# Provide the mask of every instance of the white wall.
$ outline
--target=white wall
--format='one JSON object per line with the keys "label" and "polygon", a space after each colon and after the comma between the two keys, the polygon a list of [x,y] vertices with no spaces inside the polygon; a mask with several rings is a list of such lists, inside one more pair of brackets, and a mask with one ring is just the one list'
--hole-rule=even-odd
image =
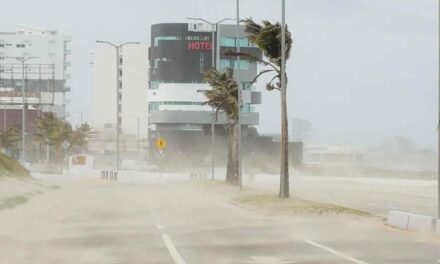
{"label": "white wall", "polygon": [[139,45],[128,45],[123,47],[122,55],[123,59],[122,67],[123,71],[122,82],[122,133],[137,134],[137,118],[139,118],[140,125],[139,128],[139,135],[141,139],[147,138],[147,121],[148,113],[147,100],[148,78],[148,49],[146,45],[141,44]]}
{"label": "white wall", "polygon": [[94,68],[93,98],[91,125],[98,129],[103,129],[105,124],[116,124],[116,61],[115,50],[113,47],[104,45],[98,45],[95,51]]}
{"label": "white wall", "polygon": [[[140,138],[147,138],[147,118],[148,114],[147,101],[148,77],[148,47],[144,44],[130,44],[123,47],[121,52],[123,61],[121,65],[122,73],[122,116],[121,128],[123,134],[137,134],[137,118],[140,117]],[[116,59],[115,48],[107,45],[98,44],[95,51],[94,79],[93,92],[93,99],[92,120],[91,125],[99,130],[103,128],[106,123],[116,125]]]}

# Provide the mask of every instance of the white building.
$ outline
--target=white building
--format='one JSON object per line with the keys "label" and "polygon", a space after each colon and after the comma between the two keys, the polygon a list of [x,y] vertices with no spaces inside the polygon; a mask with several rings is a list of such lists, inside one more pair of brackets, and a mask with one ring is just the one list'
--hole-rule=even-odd
{"label": "white building", "polygon": [[[129,44],[124,46],[120,51],[120,72],[122,75],[119,81],[121,82],[121,107],[120,111],[121,123],[121,133],[127,135],[137,135],[139,132],[139,138],[143,139],[147,138],[147,119],[148,115],[147,100],[148,78],[148,47],[144,44]],[[117,96],[116,87],[116,49],[109,45],[99,44],[95,50],[94,67],[93,105],[91,125],[98,131],[116,127],[116,120],[117,113],[116,100]]]}
{"label": "white building", "polygon": [[[70,58],[71,51],[69,47],[71,40],[70,36],[62,34],[55,30],[47,30],[21,26],[17,26],[15,32],[0,32],[0,99],[3,103],[10,104],[9,108],[18,108],[11,105],[21,105],[22,99],[21,88],[23,78],[25,81],[25,93],[26,101],[30,109],[34,108],[38,108],[43,111],[50,111],[55,113],[58,117],[63,119],[67,117],[66,106],[69,102],[65,93],[70,91]],[[16,59],[33,57],[26,61],[24,69],[25,75],[22,74],[22,63]]]}

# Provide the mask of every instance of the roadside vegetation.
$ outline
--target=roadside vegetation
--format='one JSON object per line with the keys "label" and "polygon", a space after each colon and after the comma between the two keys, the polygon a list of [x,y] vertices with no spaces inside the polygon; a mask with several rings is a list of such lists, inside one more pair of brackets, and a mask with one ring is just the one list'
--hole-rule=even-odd
{"label": "roadside vegetation", "polygon": [[[45,113],[37,120],[37,131],[36,138],[42,149],[45,149],[44,153],[46,157],[46,163],[55,162],[60,162],[65,158],[66,154],[74,152],[81,152],[86,149],[88,140],[91,134],[91,127],[86,123],[80,125],[75,128],[68,122],[57,118],[53,113],[49,112],[50,113]],[[68,142],[68,148],[63,148],[62,146],[64,142]]]}
{"label": "roadside vegetation", "polygon": [[15,160],[2,153],[0,153],[0,177],[15,177],[28,178],[29,176],[29,172],[21,165]]}
{"label": "roadside vegetation", "polygon": [[241,191],[226,184],[220,181],[201,180],[195,182],[197,186],[202,187],[204,190],[221,195],[226,196],[230,203],[248,210],[278,215],[295,214],[318,215],[349,215],[365,217],[375,217],[368,212],[360,210],[332,204],[302,199],[298,197],[291,197],[287,199],[280,200],[278,196],[275,194],[259,190],[246,188]]}

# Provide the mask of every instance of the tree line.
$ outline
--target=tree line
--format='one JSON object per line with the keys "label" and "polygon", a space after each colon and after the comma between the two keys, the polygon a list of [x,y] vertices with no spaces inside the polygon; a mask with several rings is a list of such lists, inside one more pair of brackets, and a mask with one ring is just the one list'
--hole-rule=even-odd
{"label": "tree line", "polygon": [[[45,160],[47,163],[52,162],[61,162],[64,158],[66,153],[79,152],[85,151],[87,146],[88,140],[91,135],[91,127],[86,123],[79,125],[74,128],[70,123],[64,120],[57,118],[55,114],[51,112],[47,112],[37,118],[36,128],[36,133],[30,136],[32,137],[31,144],[37,144],[40,153],[44,153],[46,156]],[[10,126],[0,133],[0,146],[5,153],[8,150],[13,153],[18,151],[17,146],[20,141],[21,143],[21,125],[15,124]],[[63,147],[65,141],[68,145]]]}

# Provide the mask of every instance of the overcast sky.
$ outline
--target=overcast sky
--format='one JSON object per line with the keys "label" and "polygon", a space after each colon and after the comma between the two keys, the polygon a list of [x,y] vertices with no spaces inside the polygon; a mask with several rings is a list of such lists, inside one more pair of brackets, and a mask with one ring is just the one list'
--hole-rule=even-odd
{"label": "overcast sky", "polygon": [[[287,22],[294,37],[293,55],[288,64],[289,83],[288,88],[289,118],[301,118],[310,120],[313,124],[313,139],[319,143],[342,143],[369,146],[379,145],[384,137],[398,135],[409,137],[420,147],[435,148],[438,91],[438,0],[287,0]],[[142,0],[16,0],[12,1],[0,0],[2,11],[0,18],[0,31],[13,31],[16,24],[55,29],[72,36],[72,76],[71,111],[91,111],[92,70],[89,64],[97,39],[117,41],[149,41],[149,28],[151,24],[165,22],[185,22],[187,16],[198,16],[213,20],[235,16],[235,0],[162,0],[158,1]],[[261,112],[259,131],[263,133],[279,133],[279,93],[263,91],[264,84],[260,82],[259,86],[263,93],[263,104],[257,108]],[[258,21],[265,19],[273,21],[280,18],[280,0],[241,0],[242,17],[251,17]],[[78,122],[79,114],[72,114],[72,121]]]}

